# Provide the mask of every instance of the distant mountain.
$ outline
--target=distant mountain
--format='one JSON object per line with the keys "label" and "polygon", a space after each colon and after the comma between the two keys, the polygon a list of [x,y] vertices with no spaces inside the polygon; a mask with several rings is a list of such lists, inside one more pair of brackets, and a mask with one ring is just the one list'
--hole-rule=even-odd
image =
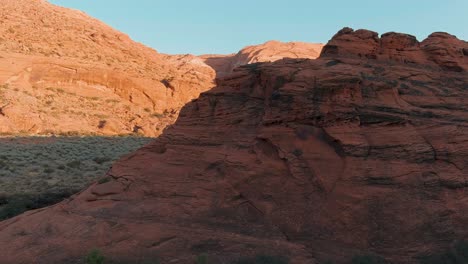
{"label": "distant mountain", "polygon": [[206,55],[200,56],[205,62],[216,70],[219,78],[232,73],[235,68],[243,65],[262,62],[273,62],[285,58],[292,58],[315,59],[319,56],[324,44],[319,44],[300,42],[288,42],[270,41],[263,44],[246,47],[236,54],[226,55]]}

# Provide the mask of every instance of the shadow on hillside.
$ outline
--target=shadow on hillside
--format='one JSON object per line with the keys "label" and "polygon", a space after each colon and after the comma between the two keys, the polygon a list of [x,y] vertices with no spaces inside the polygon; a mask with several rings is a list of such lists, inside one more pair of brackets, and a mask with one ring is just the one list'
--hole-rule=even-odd
{"label": "shadow on hillside", "polygon": [[215,70],[216,74],[216,78],[221,78],[226,76],[232,73],[233,68],[232,61],[235,55],[230,55],[226,56],[217,56],[205,58],[204,61],[205,63]]}
{"label": "shadow on hillside", "polygon": [[0,221],[32,209],[36,209],[57,203],[81,190],[104,175],[116,160],[140,148],[155,138],[131,137],[103,137],[94,136],[90,137],[0,137]]}

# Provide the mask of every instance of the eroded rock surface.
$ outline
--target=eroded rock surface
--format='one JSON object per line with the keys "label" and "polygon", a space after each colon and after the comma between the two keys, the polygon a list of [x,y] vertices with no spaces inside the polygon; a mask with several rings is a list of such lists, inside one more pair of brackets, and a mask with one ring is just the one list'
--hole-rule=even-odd
{"label": "eroded rock surface", "polygon": [[202,92],[212,88],[215,72],[208,65],[201,63],[198,58],[182,59],[178,56],[164,55],[133,41],[126,35],[81,12],[55,6],[43,0],[1,0],[0,21],[0,133],[17,134],[98,134],[111,135],[137,133],[152,136],[160,134],[165,127],[176,119],[179,109]]}
{"label": "eroded rock surface", "polygon": [[219,81],[218,86],[184,106],[176,123],[151,144],[116,163],[108,174],[112,181],[93,186],[65,202],[46,209],[30,212],[0,224],[1,263],[60,263],[79,259],[93,248],[99,248],[107,255],[122,259],[133,259],[156,255],[165,263],[192,263],[196,255],[205,254],[215,263],[225,263],[242,255],[275,254],[289,256],[292,263],[344,263],[354,255],[374,252],[396,263],[416,263],[419,256],[434,253],[467,236],[468,208],[468,106],[467,43],[445,33],[434,33],[421,43],[409,35],[390,33],[380,37],[371,31],[344,29],[331,40],[318,60],[282,60],[272,63],[247,65]]}
{"label": "eroded rock surface", "polygon": [[243,49],[236,54],[226,55],[205,55],[200,57],[216,71],[218,77],[223,77],[232,73],[235,68],[245,65],[250,64],[264,62],[272,62],[286,58],[290,58],[295,59],[299,58],[306,59],[315,59],[319,56],[324,44],[322,44],[299,42],[289,42],[269,41],[263,44],[250,46]]}

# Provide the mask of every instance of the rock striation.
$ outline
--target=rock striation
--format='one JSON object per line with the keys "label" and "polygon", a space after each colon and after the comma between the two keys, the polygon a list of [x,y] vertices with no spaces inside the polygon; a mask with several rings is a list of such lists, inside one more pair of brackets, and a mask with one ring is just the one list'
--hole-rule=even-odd
{"label": "rock striation", "polygon": [[234,68],[246,64],[265,61],[272,61],[286,57],[316,58],[320,52],[321,44],[268,42],[262,45],[247,47],[235,56],[220,56],[166,55],[135,42],[126,35],[79,11],[59,7],[42,0],[1,0],[0,21],[1,26],[0,33],[0,134],[17,135],[59,134],[64,135],[104,135],[137,134],[152,136],[160,135],[165,127],[175,121],[181,107],[201,93],[215,86],[215,78],[232,72]]}
{"label": "rock striation", "polygon": [[152,136],[160,134],[165,126],[172,123],[176,118],[180,107],[200,94],[214,86],[213,80],[215,73],[207,64],[201,63],[198,58],[184,59],[179,56],[164,55],[131,40],[128,36],[81,12],[56,6],[42,0],[1,0],[0,21],[0,133],[15,134],[98,134],[111,135],[137,133]]}
{"label": "rock striation", "polygon": [[419,258],[442,251],[455,241],[467,239],[468,205],[468,67],[468,43],[446,33],[434,33],[421,43],[407,34],[389,33],[379,36],[375,32],[345,28],[331,39],[318,59],[284,59],[275,62],[245,65],[218,81],[218,85],[183,107],[177,121],[152,143],[116,163],[106,176],[111,180],[94,185],[58,205],[30,212],[0,223],[1,263],[73,263],[95,247],[108,256],[135,261],[158,256],[162,263],[192,263],[196,255],[205,254],[212,263],[228,263],[241,256],[268,254],[289,256],[291,263],[346,263],[352,256],[371,253],[380,255],[395,263],[419,263]]}

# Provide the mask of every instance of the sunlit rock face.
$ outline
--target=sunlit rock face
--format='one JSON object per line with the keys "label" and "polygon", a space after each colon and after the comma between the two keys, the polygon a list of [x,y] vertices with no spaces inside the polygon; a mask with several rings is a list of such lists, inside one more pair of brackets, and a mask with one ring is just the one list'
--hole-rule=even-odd
{"label": "sunlit rock face", "polygon": [[200,57],[217,72],[217,77],[221,78],[232,73],[238,67],[249,64],[265,62],[272,62],[286,58],[299,59],[315,59],[319,56],[324,45],[317,43],[292,42],[269,41],[263,44],[245,47],[236,54],[226,55],[204,55]]}
{"label": "sunlit rock face", "polygon": [[159,135],[166,126],[174,122],[181,107],[204,91],[213,87],[215,73],[213,69],[194,56],[170,56],[162,54],[133,41],[126,35],[81,12],[52,5],[46,1],[36,0],[2,0],[0,14],[0,82],[0,132],[10,134],[88,134],[111,135],[136,133],[151,136]]}

